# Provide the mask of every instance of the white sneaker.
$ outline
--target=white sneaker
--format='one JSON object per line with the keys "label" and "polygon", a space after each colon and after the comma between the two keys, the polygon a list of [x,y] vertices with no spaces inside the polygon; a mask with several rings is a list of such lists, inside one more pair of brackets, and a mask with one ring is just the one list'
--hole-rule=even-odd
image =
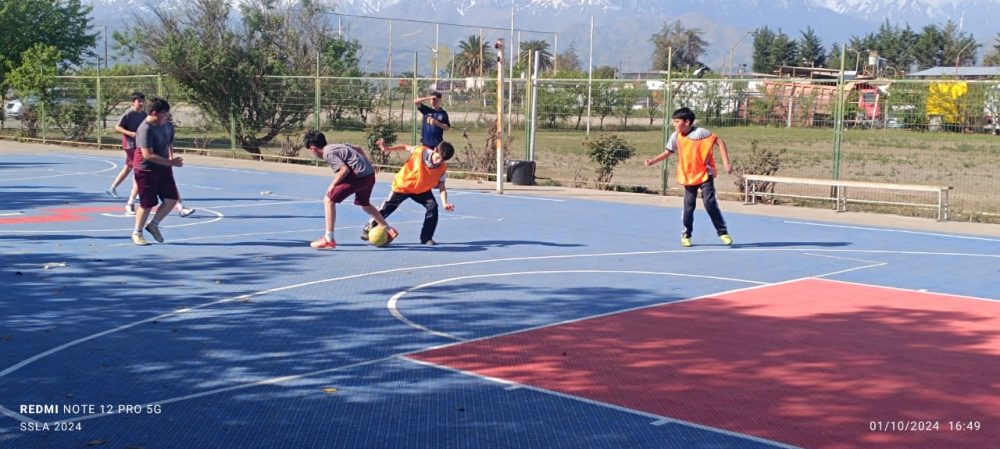
{"label": "white sneaker", "polygon": [[159,243],[164,243],[164,239],[162,235],[158,226],[152,222],[151,222],[146,225],[144,229],[151,234],[155,241]]}
{"label": "white sneaker", "polygon": [[194,208],[180,208],[178,211],[178,215],[181,217],[186,217],[194,213],[197,210]]}
{"label": "white sneaker", "polygon": [[125,205],[125,211],[126,215],[134,216],[136,213],[134,204],[129,203]]}
{"label": "white sneaker", "polygon": [[119,199],[120,198],[116,190],[117,189],[113,187],[109,187],[105,192],[111,197],[115,199]]}

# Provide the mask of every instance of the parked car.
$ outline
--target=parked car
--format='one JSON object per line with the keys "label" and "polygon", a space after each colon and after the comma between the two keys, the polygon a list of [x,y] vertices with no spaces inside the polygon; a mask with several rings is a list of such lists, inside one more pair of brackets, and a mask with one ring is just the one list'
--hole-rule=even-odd
{"label": "parked car", "polygon": [[23,112],[24,106],[23,102],[19,99],[12,99],[14,100],[9,100],[4,103],[4,116],[9,117],[19,118]]}

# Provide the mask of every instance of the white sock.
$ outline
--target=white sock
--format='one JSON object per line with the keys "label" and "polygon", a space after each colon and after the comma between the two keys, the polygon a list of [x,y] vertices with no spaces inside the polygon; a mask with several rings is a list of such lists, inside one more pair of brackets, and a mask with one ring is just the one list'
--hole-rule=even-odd
{"label": "white sock", "polygon": [[332,231],[328,231],[330,232],[326,232],[325,235],[326,240],[331,241],[335,240],[334,239],[334,232]]}

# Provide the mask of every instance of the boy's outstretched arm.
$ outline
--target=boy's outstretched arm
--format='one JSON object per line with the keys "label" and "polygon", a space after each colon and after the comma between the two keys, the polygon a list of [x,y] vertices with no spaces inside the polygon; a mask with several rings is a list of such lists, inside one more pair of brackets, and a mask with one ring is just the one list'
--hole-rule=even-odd
{"label": "boy's outstretched arm", "polygon": [[656,156],[650,159],[645,160],[645,167],[649,167],[658,163],[666,159],[671,155],[671,151],[665,149],[663,152]]}
{"label": "boy's outstretched arm", "polygon": [[376,144],[380,150],[384,152],[399,151],[405,151],[409,150],[410,146],[403,144],[399,144],[391,146],[385,146],[383,139],[377,139]]}
{"label": "boy's outstretched arm", "polygon": [[731,164],[728,152],[728,148],[723,139],[717,138],[716,142],[719,149],[720,154],[721,154],[724,167],[727,173],[731,174],[733,172],[733,168]]}
{"label": "boy's outstretched arm", "polygon": [[448,197],[445,183],[444,181],[440,181],[437,187],[439,189],[444,209],[449,212],[454,211],[454,204],[448,202]]}

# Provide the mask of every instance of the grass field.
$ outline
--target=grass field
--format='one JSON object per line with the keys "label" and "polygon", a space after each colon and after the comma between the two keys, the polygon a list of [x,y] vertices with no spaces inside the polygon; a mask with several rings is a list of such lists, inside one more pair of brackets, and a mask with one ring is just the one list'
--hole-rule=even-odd
{"label": "grass field", "polygon": [[[1000,177],[993,168],[1000,164],[1000,137],[986,134],[967,134],[951,132],[930,132],[906,129],[846,129],[843,134],[840,179],[912,184],[950,185],[954,187],[951,198],[952,217],[957,220],[1000,222]],[[755,140],[759,149],[782,151],[779,175],[786,176],[829,179],[833,177],[834,133],[831,128],[795,128],[756,126],[711,127],[727,143],[734,163],[746,157]],[[595,182],[597,165],[589,159],[584,143],[587,138],[585,131],[568,129],[552,130],[541,128],[536,131],[535,155],[538,183],[543,184],[604,189]],[[638,154],[616,166],[611,184],[637,191],[663,192],[663,169],[643,167],[643,160],[662,151],[663,129],[640,128],[648,121],[634,120],[640,129],[626,131],[591,129],[593,138],[605,132],[619,135],[638,149]],[[201,130],[179,127],[177,144],[179,148],[196,149],[227,156],[249,157],[241,149],[231,150],[227,133],[220,130]],[[470,169],[463,165],[473,153],[482,152],[488,137],[485,123],[472,121],[460,123],[456,121],[445,137],[456,145],[459,168]],[[507,159],[524,159],[526,155],[526,135],[524,123],[512,125],[512,139]],[[366,140],[364,131],[324,129],[330,140],[361,144]],[[716,182],[718,191],[734,199],[739,193],[735,176],[722,174]],[[930,211],[883,208],[883,212],[932,216]],[[679,194],[671,167],[667,177],[667,194]],[[280,137],[261,150],[266,154],[280,154]],[[105,129],[102,143],[115,145],[117,134]],[[399,142],[410,143],[412,132],[399,132]],[[298,154],[305,162],[312,158],[305,150]],[[17,130],[4,129],[2,135],[12,137]],[[293,133],[290,137],[297,143],[302,133]],[[51,129],[50,138],[59,139]]]}

